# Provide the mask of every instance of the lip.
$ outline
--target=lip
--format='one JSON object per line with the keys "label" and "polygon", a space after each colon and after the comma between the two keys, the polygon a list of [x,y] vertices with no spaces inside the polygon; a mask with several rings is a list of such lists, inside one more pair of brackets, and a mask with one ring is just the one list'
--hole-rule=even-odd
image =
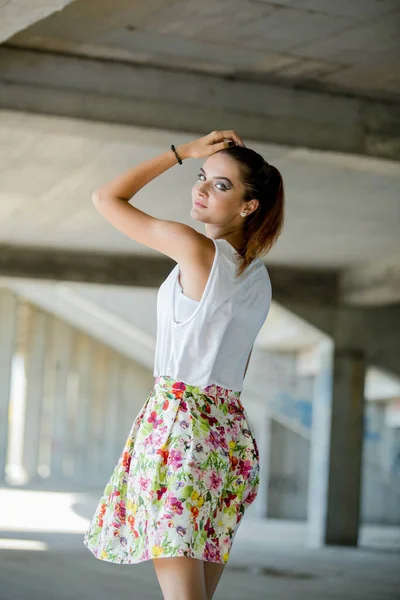
{"label": "lip", "polygon": [[194,205],[200,207],[206,208],[206,206],[196,201],[194,201]]}

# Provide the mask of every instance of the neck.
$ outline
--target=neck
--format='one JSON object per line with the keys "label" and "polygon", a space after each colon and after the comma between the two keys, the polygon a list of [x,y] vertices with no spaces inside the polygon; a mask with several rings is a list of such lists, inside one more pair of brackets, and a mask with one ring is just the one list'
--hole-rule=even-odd
{"label": "neck", "polygon": [[214,239],[218,239],[222,238],[226,240],[239,252],[239,249],[243,247],[244,243],[244,239],[243,232],[239,230],[231,231],[223,230],[219,228],[211,227],[206,225],[206,234],[208,238]]}

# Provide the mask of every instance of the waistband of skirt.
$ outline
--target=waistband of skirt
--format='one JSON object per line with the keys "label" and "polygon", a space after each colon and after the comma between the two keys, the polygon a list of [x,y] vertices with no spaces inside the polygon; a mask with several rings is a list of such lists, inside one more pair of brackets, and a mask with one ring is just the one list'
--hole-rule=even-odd
{"label": "waistband of skirt", "polygon": [[185,390],[192,391],[199,394],[204,394],[212,399],[225,398],[234,403],[243,410],[244,408],[241,401],[241,391],[233,390],[214,384],[209,385],[203,388],[193,385],[187,383],[182,381],[178,381],[169,376],[160,375],[155,378],[155,384],[162,385],[174,385],[175,389],[180,386],[183,391]]}

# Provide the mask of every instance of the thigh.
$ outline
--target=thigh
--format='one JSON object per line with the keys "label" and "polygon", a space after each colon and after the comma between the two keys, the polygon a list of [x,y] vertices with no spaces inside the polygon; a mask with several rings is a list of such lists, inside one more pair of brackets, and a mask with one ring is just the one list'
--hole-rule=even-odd
{"label": "thigh", "polygon": [[207,596],[207,600],[211,600],[214,594],[220,579],[224,570],[225,564],[204,561],[204,569],[206,588]]}
{"label": "thigh", "polygon": [[162,558],[153,559],[153,563],[158,581],[160,585],[164,600],[207,600],[203,562],[202,560],[186,557],[166,557]]}

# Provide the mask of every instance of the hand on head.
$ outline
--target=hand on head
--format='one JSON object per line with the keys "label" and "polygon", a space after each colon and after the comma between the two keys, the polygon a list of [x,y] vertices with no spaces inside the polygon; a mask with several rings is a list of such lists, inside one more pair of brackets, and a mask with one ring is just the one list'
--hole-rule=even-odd
{"label": "hand on head", "polygon": [[181,145],[179,151],[182,158],[205,158],[219,151],[230,147],[236,145],[244,147],[244,143],[234,130],[222,130],[220,131],[214,131],[207,135],[186,144]]}

